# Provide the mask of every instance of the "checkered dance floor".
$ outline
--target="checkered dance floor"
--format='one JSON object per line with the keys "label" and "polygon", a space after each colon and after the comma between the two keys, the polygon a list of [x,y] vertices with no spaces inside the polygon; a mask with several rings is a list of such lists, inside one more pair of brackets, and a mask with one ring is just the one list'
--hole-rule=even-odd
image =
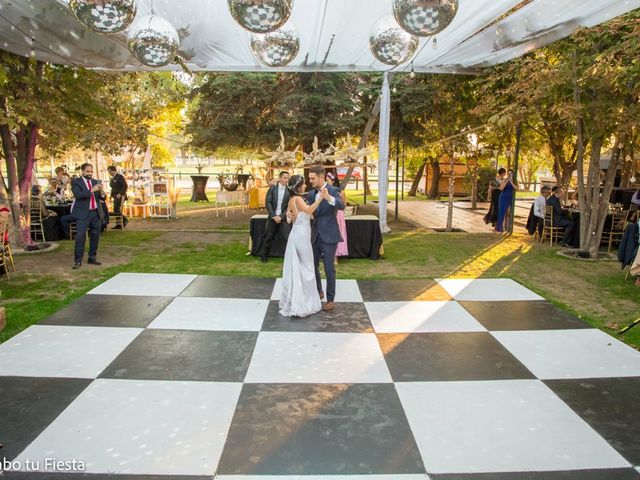
{"label": "checkered dance floor", "polygon": [[278,316],[277,301],[280,284],[274,280],[177,275],[120,274],[49,318],[0,345],[0,452],[8,479],[67,479],[71,478],[166,479],[285,480],[552,479],[640,479],[640,353],[562,311],[508,278],[479,280],[339,281],[336,310],[306,319],[289,319]]}

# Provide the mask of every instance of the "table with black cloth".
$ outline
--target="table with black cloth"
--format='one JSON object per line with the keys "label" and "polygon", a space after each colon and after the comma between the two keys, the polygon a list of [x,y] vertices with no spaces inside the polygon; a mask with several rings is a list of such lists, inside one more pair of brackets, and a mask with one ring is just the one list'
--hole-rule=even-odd
{"label": "table with black cloth", "polygon": [[58,215],[54,217],[48,217],[43,220],[43,228],[46,241],[63,240],[65,237],[60,220],[62,216],[67,215],[71,212],[71,203],[67,204],[46,204],[46,209],[54,212]]}
{"label": "table with black cloth", "polygon": [[614,188],[611,193],[610,199],[610,203],[617,203],[622,204],[624,210],[628,210],[630,208],[633,195],[636,191],[636,189],[628,189]]}
{"label": "table with black cloth", "polygon": [[[349,256],[346,258],[369,258],[374,260],[379,258],[383,253],[383,243],[382,234],[378,218],[372,215],[361,215],[346,218],[347,239]],[[250,221],[250,254],[259,257],[263,242],[267,219],[267,215],[254,215]],[[279,229],[273,241],[270,251],[270,256],[284,256],[286,245],[286,240],[283,234],[283,229]]]}
{"label": "table with black cloth", "polygon": [[[572,238],[568,239],[568,244],[573,247],[578,248],[580,247],[580,211],[572,211],[570,218],[574,222],[575,226]],[[607,231],[611,227],[612,219],[612,214],[608,214],[605,220],[603,231]]]}

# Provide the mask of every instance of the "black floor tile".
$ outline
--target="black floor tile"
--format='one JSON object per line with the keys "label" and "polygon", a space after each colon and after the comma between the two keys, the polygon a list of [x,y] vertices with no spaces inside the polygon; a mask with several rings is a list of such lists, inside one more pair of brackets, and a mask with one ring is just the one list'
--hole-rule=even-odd
{"label": "black floor tile", "polygon": [[486,328],[493,331],[524,330],[578,329],[583,328],[591,328],[590,326],[578,318],[545,301],[512,301],[490,302],[464,301],[459,303]]}
{"label": "black floor tile", "polygon": [[261,278],[239,277],[198,276],[179,296],[218,298],[237,298],[268,299],[271,297],[275,283],[275,279]]}
{"label": "black floor tile", "polygon": [[3,457],[11,461],[26,448],[92,381],[88,379],[17,377],[0,377],[0,442],[3,446],[0,450],[0,461]]}
{"label": "black floor tile", "polygon": [[271,301],[267,310],[262,328],[263,331],[285,331],[308,332],[333,332],[356,333],[372,333],[373,329],[366,309],[363,303],[338,303],[333,311],[327,312],[322,311],[318,313],[304,318],[286,317],[279,314],[279,301]]}
{"label": "black floor tile", "polygon": [[41,322],[40,324],[78,326],[137,327],[135,328],[144,328],[160,314],[173,299],[172,297],[149,297],[114,295],[85,295]]}
{"label": "black floor tile", "polygon": [[328,475],[424,473],[424,468],[412,433],[394,387],[390,384],[245,384],[243,388],[218,469],[218,474],[287,475]]}
{"label": "black floor tile", "polygon": [[199,381],[240,382],[244,379],[257,338],[257,332],[225,332],[149,329],[141,333],[101,374],[100,378]]}
{"label": "black floor tile", "polygon": [[545,382],[549,387],[625,458],[634,465],[640,465],[640,376],[630,378],[610,378],[567,380],[549,380]]}
{"label": "black floor tile", "polygon": [[471,332],[467,333],[424,333],[402,334],[377,334],[378,338],[393,380],[397,382],[410,381],[456,381],[479,380],[522,379],[535,378],[533,374],[523,365],[492,336],[485,332]]}
{"label": "black floor tile", "polygon": [[536,472],[516,472],[494,473],[454,474],[430,474],[430,480],[636,480],[640,479],[640,474],[632,468],[626,469],[608,469],[586,470],[560,471]]}
{"label": "black floor tile", "polygon": [[403,301],[447,301],[453,298],[435,280],[425,279],[410,279],[408,280],[380,280],[368,281],[358,280],[358,283],[362,297],[365,302]]}

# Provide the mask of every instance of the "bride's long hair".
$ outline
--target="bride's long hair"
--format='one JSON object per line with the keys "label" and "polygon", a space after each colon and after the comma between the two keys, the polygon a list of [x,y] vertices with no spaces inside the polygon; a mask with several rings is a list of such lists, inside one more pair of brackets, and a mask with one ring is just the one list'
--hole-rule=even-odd
{"label": "bride's long hair", "polygon": [[291,176],[288,183],[288,187],[289,191],[292,196],[304,196],[305,194],[298,191],[301,186],[304,182],[304,177],[298,174]]}

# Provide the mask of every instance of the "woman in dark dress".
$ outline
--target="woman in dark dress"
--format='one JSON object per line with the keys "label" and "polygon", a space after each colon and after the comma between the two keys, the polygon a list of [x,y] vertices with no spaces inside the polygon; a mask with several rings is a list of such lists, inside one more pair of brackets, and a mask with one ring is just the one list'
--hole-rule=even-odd
{"label": "woman in dark dress", "polygon": [[488,213],[485,215],[484,220],[486,224],[491,223],[495,227],[497,222],[499,210],[499,198],[501,193],[500,186],[503,179],[506,173],[506,168],[499,168],[497,175],[489,184],[489,195],[490,205]]}
{"label": "woman in dark dress", "polygon": [[517,187],[513,180],[514,172],[513,170],[509,169],[506,177],[503,178],[500,187],[500,191],[498,217],[496,225],[496,232],[504,232],[509,230],[508,228],[510,216],[510,212],[513,202],[513,200]]}

